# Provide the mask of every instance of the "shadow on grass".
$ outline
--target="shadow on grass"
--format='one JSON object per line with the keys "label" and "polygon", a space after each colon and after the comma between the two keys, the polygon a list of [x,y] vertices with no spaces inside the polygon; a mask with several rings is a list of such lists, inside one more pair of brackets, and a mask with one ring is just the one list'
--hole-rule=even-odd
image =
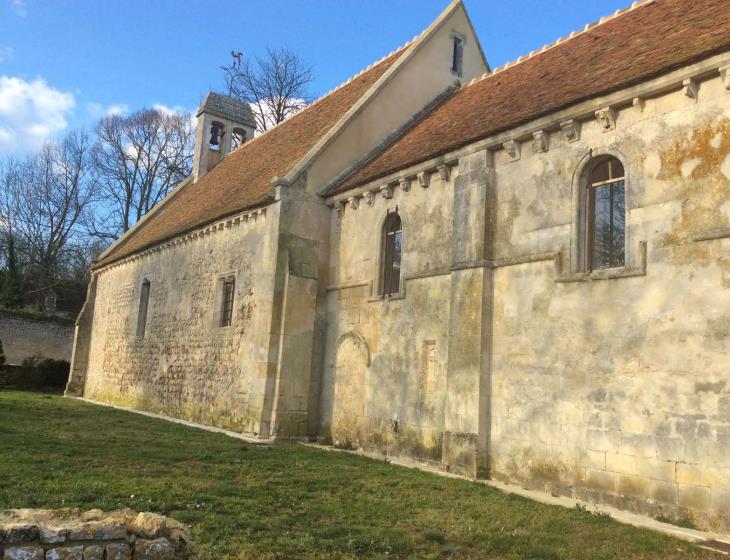
{"label": "shadow on grass", "polygon": [[193,535],[209,559],[278,558],[398,558],[619,559],[707,559],[707,552],[651,531],[634,528],[584,512],[539,504],[477,483],[451,479],[345,453],[331,453],[299,445],[260,446],[197,429],[47,394],[0,391],[0,508],[32,507],[131,508],[161,512],[193,525]]}

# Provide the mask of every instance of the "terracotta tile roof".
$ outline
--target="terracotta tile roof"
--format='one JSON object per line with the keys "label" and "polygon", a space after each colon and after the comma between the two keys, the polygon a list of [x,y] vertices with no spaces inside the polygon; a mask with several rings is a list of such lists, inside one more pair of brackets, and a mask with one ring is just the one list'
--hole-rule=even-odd
{"label": "terracotta tile roof", "polygon": [[196,182],[184,187],[146,222],[134,231],[98,263],[97,268],[195,228],[240,211],[269,203],[274,199],[271,181],[275,176],[284,177],[367,91],[406,50],[405,46],[297,114],[228,155],[213,169]]}
{"label": "terracotta tile roof", "polygon": [[584,100],[628,86],[696,60],[730,48],[730,0],[654,0],[641,5],[503,70],[463,86],[403,134],[400,138],[330,190],[328,194],[337,194],[486,137],[506,130],[538,117]]}

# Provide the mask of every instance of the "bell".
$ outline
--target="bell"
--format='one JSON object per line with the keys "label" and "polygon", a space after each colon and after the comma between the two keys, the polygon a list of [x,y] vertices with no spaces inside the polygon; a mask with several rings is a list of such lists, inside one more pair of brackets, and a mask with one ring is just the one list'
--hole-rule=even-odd
{"label": "bell", "polygon": [[223,127],[217,124],[213,124],[211,127],[210,146],[217,146],[220,144],[223,133]]}

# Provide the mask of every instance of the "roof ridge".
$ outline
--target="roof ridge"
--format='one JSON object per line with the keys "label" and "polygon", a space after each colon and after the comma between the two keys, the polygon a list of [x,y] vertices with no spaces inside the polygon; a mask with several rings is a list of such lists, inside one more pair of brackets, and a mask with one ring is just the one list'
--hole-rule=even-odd
{"label": "roof ridge", "polygon": [[[331,89],[290,117],[293,117],[300,114],[319,103],[331,95],[345,87],[364,74],[412,44],[422,33],[419,33],[410,40],[379,59],[373,62],[363,69],[343,82]],[[264,131],[249,142],[244,143],[230,152],[232,153],[256,141],[285,123],[289,121],[289,117]]]}
{"label": "roof ridge", "polygon": [[487,73],[473,79],[462,87],[467,87],[503,72],[510,68],[536,57],[568,41],[591,31],[602,25],[612,21],[621,16],[634,11],[639,8],[655,3],[658,0],[635,0],[630,6],[616,10],[614,13],[602,17],[597,21],[586,24],[581,30],[572,32],[566,37],[562,37],[551,43],[544,45],[541,49],[532,51],[526,55],[520,56],[517,60],[509,61]]}

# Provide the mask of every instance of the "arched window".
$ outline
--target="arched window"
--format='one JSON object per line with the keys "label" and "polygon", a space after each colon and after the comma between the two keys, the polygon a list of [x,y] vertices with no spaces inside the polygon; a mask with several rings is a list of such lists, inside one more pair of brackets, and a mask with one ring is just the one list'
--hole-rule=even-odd
{"label": "arched window", "polygon": [[232,132],[231,143],[231,148],[233,151],[245,143],[247,138],[245,130],[238,128],[234,128]]}
{"label": "arched window", "polygon": [[382,271],[382,295],[387,296],[399,293],[400,289],[401,275],[402,241],[402,223],[397,210],[388,213],[383,228]]}
{"label": "arched window", "polygon": [[593,270],[625,266],[625,179],[623,165],[616,157],[604,157],[594,164],[588,176],[586,202],[587,232],[587,266]]}

